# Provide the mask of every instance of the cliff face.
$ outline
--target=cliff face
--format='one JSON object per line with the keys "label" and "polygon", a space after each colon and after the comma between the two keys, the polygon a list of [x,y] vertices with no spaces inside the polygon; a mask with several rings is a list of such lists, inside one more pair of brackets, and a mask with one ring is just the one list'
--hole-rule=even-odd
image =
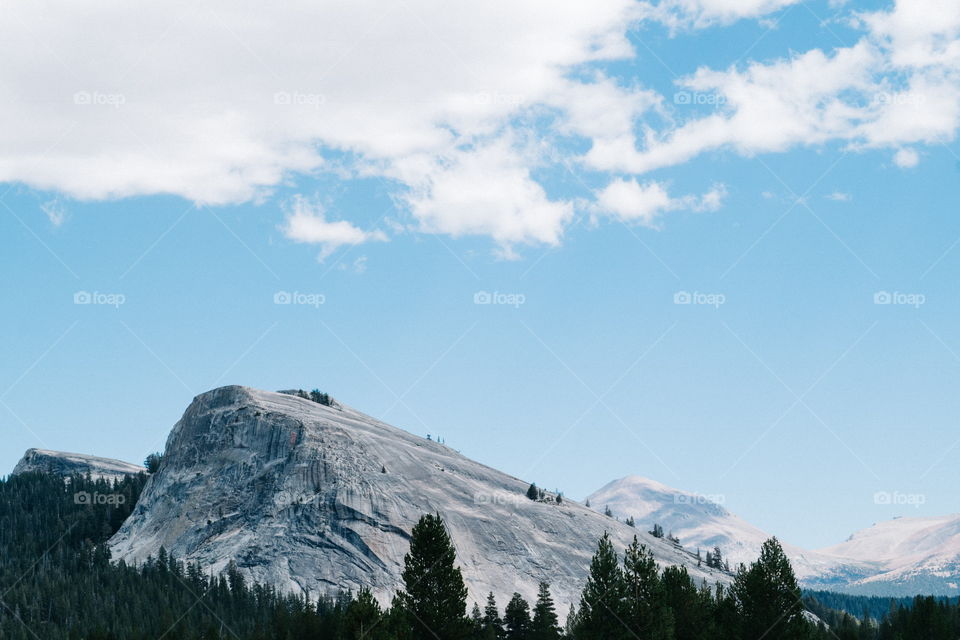
{"label": "cliff face", "polygon": [[663,564],[687,564],[695,580],[728,581],[726,576],[699,568],[691,554],[572,502],[535,502],[525,498],[527,483],[475,462],[438,443],[425,440],[343,406],[328,407],[294,396],[234,386],[216,389],[195,398],[169,436],[161,469],[151,477],[133,514],[111,541],[114,558],[139,563],[163,547],[181,559],[198,560],[209,569],[222,570],[232,559],[248,576],[284,589],[315,593],[370,586],[379,598],[387,600],[400,585],[399,576],[412,527],[423,513],[440,513],[449,526],[472,600],[481,602],[491,590],[502,600],[515,590],[533,600],[539,580],[549,581],[561,612],[578,598],[597,539],[607,530],[622,549],[636,533]]}
{"label": "cliff face", "polygon": [[87,455],[31,448],[27,450],[12,472],[13,475],[31,472],[41,472],[64,476],[69,476],[75,474],[89,474],[95,478],[118,479],[126,475],[135,474],[146,471],[145,467],[117,460]]}

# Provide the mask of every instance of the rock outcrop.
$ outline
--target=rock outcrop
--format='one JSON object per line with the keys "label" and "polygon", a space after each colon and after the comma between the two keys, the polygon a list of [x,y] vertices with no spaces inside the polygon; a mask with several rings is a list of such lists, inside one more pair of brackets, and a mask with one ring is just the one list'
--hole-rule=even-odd
{"label": "rock outcrop", "polygon": [[31,472],[40,472],[66,476],[77,474],[85,475],[89,474],[95,478],[101,478],[110,480],[147,471],[143,466],[118,460],[88,455],[31,448],[27,450],[12,472],[13,475]]}
{"label": "rock outcrop", "polygon": [[208,570],[221,571],[232,561],[251,578],[286,589],[316,594],[369,586],[381,600],[387,600],[400,585],[400,573],[412,526],[425,513],[440,513],[449,526],[472,601],[482,602],[490,590],[504,603],[514,590],[533,600],[540,580],[550,583],[561,614],[578,599],[598,538],[607,530],[621,550],[636,535],[653,550],[660,564],[686,564],[695,580],[728,582],[729,576],[699,566],[690,552],[567,500],[559,502],[550,494],[538,502],[525,497],[528,483],[473,461],[439,443],[415,436],[342,405],[326,406],[292,395],[232,386],[213,390],[195,398],[169,436],[162,465],[150,479],[132,515],[110,542],[114,558],[140,563],[163,547],[181,559],[200,561]]}

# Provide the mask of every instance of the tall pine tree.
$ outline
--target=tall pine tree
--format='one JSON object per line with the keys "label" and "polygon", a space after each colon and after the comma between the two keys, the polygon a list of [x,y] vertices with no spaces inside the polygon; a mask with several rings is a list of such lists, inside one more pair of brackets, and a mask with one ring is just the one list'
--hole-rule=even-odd
{"label": "tall pine tree", "polygon": [[504,637],[503,623],[500,617],[494,594],[491,591],[488,595],[483,617],[481,638],[484,640],[498,640]]}
{"label": "tall pine tree", "polygon": [[511,599],[505,609],[504,621],[506,629],[506,636],[507,640],[528,640],[531,622],[529,605],[523,597],[518,593],[514,593]]}
{"label": "tall pine tree", "polygon": [[545,582],[539,582],[538,597],[534,609],[530,632],[530,640],[560,640],[561,634],[554,603],[549,589],[549,585]]}
{"label": "tall pine tree", "polygon": [[625,621],[632,632],[638,637],[653,640],[669,640],[673,638],[673,621],[671,612],[666,605],[663,587],[653,553],[640,543],[635,535],[624,556]]}
{"label": "tall pine tree", "polygon": [[581,596],[580,608],[577,616],[576,633],[577,640],[618,640],[629,637],[629,632],[623,621],[624,614],[623,605],[625,588],[623,574],[608,533],[605,532],[599,542],[597,551],[591,560],[589,576]]}
{"label": "tall pine tree", "polygon": [[792,640],[806,637],[810,627],[804,618],[801,591],[790,563],[777,539],[771,538],[763,543],[759,559],[747,569],[742,566],[736,577],[733,587],[733,592],[742,621],[744,637],[763,637],[767,640]]}
{"label": "tall pine tree", "polygon": [[460,568],[455,565],[456,553],[441,516],[427,514],[413,527],[409,553],[405,555],[402,577],[405,587],[401,597],[415,640],[457,640],[467,637],[469,626],[466,616],[466,604],[467,592]]}

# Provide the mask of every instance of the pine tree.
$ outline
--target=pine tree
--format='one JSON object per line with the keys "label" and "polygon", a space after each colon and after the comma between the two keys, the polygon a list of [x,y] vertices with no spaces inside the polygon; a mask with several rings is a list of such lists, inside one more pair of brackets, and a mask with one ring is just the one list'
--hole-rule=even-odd
{"label": "pine tree", "polygon": [[364,587],[359,592],[356,598],[349,603],[345,611],[344,629],[345,637],[351,640],[357,640],[366,639],[373,640],[377,638],[382,638],[384,629],[379,626],[383,615],[379,605],[368,588]]}
{"label": "pine tree", "polygon": [[805,637],[809,626],[804,617],[800,589],[790,563],[776,538],[772,538],[763,543],[759,559],[747,569],[741,565],[733,586],[733,592],[743,624],[744,637],[763,637],[769,640],[791,640]]}
{"label": "pine tree", "polygon": [[724,564],[721,552],[719,546],[715,546],[712,553],[708,552],[707,555],[707,566],[713,568],[722,570],[724,568]]}
{"label": "pine tree", "polygon": [[527,491],[526,496],[531,500],[537,500],[539,496],[539,491],[535,483],[531,483]]}
{"label": "pine tree", "polygon": [[475,602],[470,614],[470,621],[472,629],[472,636],[476,638],[482,638],[481,634],[483,626],[483,616],[478,604]]}
{"label": "pine tree", "polygon": [[656,538],[663,538],[664,534],[662,526],[658,524],[654,524],[653,529],[649,533]]}
{"label": "pine tree", "polygon": [[663,569],[661,576],[665,605],[671,610],[674,628],[673,632],[676,640],[697,640],[710,637],[704,634],[707,620],[709,616],[709,610],[702,600],[703,595],[697,588],[684,566],[669,566]]}
{"label": "pine tree", "polygon": [[540,582],[530,630],[530,640],[560,640],[561,634],[553,600],[549,589],[549,585],[545,582]]}
{"label": "pine tree", "polygon": [[672,638],[673,624],[669,610],[666,606],[663,588],[660,578],[659,571],[651,551],[639,543],[635,535],[624,555],[624,579],[625,591],[624,620],[632,633],[639,637],[651,640],[663,640]]}
{"label": "pine tree", "polygon": [[427,514],[414,526],[410,543],[410,552],[405,556],[402,577],[405,587],[402,597],[404,607],[408,613],[414,640],[434,640],[438,636],[443,640],[453,640],[466,637],[468,626],[466,615],[467,590],[464,584],[460,568],[455,565],[456,553],[441,517]]}
{"label": "pine tree", "polygon": [[575,636],[578,640],[617,640],[629,637],[629,633],[623,622],[624,577],[608,533],[604,533],[598,544],[598,549],[591,561],[587,582],[582,592],[577,620]]}
{"label": "pine tree", "polygon": [[159,452],[155,452],[150,454],[145,458],[144,463],[148,473],[153,474],[159,471],[163,458],[163,454]]}
{"label": "pine tree", "polygon": [[504,624],[506,628],[506,640],[528,640],[531,622],[529,605],[519,593],[514,593],[511,599],[505,609],[504,620]]}
{"label": "pine tree", "polygon": [[504,632],[503,623],[500,617],[494,594],[491,591],[488,595],[483,617],[482,622],[482,632],[481,637],[485,640],[496,640],[504,637]]}
{"label": "pine tree", "polygon": [[626,524],[631,527],[635,527],[635,522],[634,518],[631,516],[626,519],[625,524]]}

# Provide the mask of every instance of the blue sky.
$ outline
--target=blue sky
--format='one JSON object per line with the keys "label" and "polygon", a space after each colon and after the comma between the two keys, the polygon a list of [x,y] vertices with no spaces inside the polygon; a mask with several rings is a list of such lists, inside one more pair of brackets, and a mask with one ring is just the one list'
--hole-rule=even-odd
{"label": "blue sky", "polygon": [[[956,385],[960,378],[958,177],[957,110],[960,16],[934,4],[919,28],[906,7],[887,3],[691,2],[646,5],[610,1],[585,17],[574,10],[531,26],[491,30],[503,16],[460,16],[413,4],[418,19],[377,21],[365,14],[327,16],[356,28],[360,46],[321,49],[322,65],[280,66],[264,33],[233,32],[196,50],[176,48],[210,19],[184,10],[167,34],[121,14],[116,42],[71,58],[66,43],[81,17],[60,17],[66,38],[17,58],[22,71],[1,77],[10,90],[0,206],[4,348],[0,380],[1,469],[10,469],[28,446],[77,451],[137,461],[158,448],[193,395],[218,385],[241,384],[267,389],[319,387],[352,406],[416,433],[439,435],[469,457],[579,499],[616,477],[637,473],[683,489],[723,495],[728,509],[798,545],[819,548],[890,516],[958,512]],[[60,77],[66,104],[45,102],[37,77]],[[215,82],[194,70],[176,72],[179,57],[192,55],[217,71]],[[923,496],[921,506],[875,504],[876,492]],[[302,17],[274,24],[279,42],[295,42]],[[112,66],[120,53],[144,66]],[[49,24],[29,13],[41,37]],[[251,95],[230,92],[254,83]]]}

